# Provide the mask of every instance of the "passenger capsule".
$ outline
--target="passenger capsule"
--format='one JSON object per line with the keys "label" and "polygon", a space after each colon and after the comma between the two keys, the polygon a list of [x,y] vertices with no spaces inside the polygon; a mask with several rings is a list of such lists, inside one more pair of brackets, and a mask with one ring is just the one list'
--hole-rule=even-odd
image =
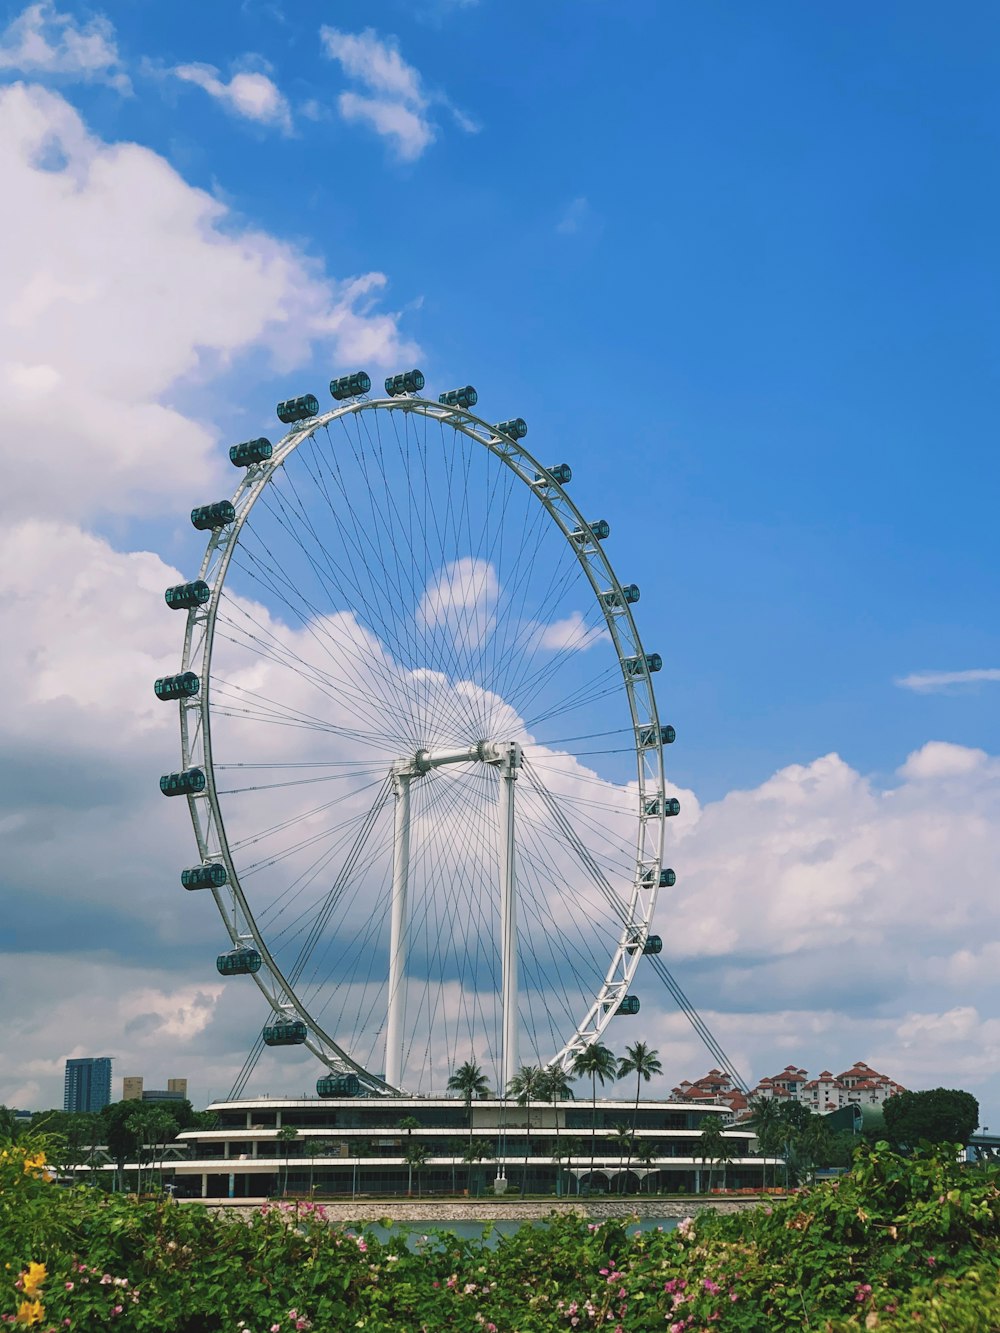
{"label": "passenger capsule", "polygon": [[615,1011],[617,1015],[634,1015],[639,1012],[640,1004],[639,997],[632,995],[626,995],[622,1000]]}
{"label": "passenger capsule", "polygon": [[[648,886],[657,884],[661,887],[673,887],[676,882],[675,872],[671,869],[659,869],[651,868],[643,874],[643,883]],[[647,813],[657,813],[655,810]]]}
{"label": "passenger capsule", "polygon": [[197,507],[192,510],[190,516],[192,524],[197,530],[216,530],[226,526],[233,522],[236,516],[235,509],[230,501],[222,501],[211,504]]}
{"label": "passenger capsule", "polygon": [[292,399],[277,403],[276,412],[279,420],[285,424],[291,424],[306,420],[317,415],[319,411],[319,404],[315,395],[309,394]]}
{"label": "passenger capsule", "polygon": [[358,1076],[352,1073],[345,1075],[329,1075],[319,1078],[316,1083],[317,1095],[322,1098],[343,1097],[354,1097],[360,1095],[361,1085]]}
{"label": "passenger capsule", "polygon": [[563,463],[554,465],[548,469],[548,475],[535,472],[535,483],[547,483],[551,480],[561,485],[567,485],[572,480],[572,471],[568,464]]}
{"label": "passenger capsule", "polygon": [[578,541],[605,540],[610,536],[610,525],[605,519],[595,521],[587,526],[574,529],[570,534],[572,538]]}
{"label": "passenger capsule", "polygon": [[528,432],[527,424],[523,418],[518,417],[514,419],[498,423],[493,428],[497,433],[505,435],[514,440],[518,440],[524,438]]}
{"label": "passenger capsule", "polygon": [[662,938],[658,935],[649,935],[643,947],[643,955],[656,955],[661,953],[663,945]]}
{"label": "passenger capsule", "polygon": [[425,378],[419,368],[385,378],[385,390],[387,395],[391,397],[418,393],[424,388]]}
{"label": "passenger capsule", "polygon": [[274,1023],[265,1026],[262,1033],[265,1044],[269,1046],[287,1046],[303,1044],[306,1040],[307,1030],[305,1023],[300,1020],[289,1020],[279,1019]]}
{"label": "passenger capsule", "polygon": [[678,798],[667,798],[664,803],[663,812],[665,816],[672,817],[679,815],[681,807]]}
{"label": "passenger capsule", "polygon": [[262,966],[262,957],[255,948],[248,946],[242,946],[218,956],[216,962],[218,972],[224,976],[256,974]]}
{"label": "passenger capsule", "polygon": [[659,883],[659,887],[663,888],[676,886],[676,872],[671,868],[662,868],[660,872]]}
{"label": "passenger capsule", "polygon": [[229,454],[231,463],[237,467],[253,465],[272,458],[273,447],[270,441],[264,437],[239,443],[230,447]]}
{"label": "passenger capsule", "polygon": [[668,725],[659,727],[643,727],[638,730],[639,745],[644,748],[650,748],[658,744],[672,744],[676,739],[676,732],[673,726]]}
{"label": "passenger capsule", "polygon": [[438,402],[443,405],[459,407],[463,409],[467,409],[477,404],[478,398],[476,389],[470,385],[440,394]]}
{"label": "passenger capsule", "polygon": [[170,701],[197,695],[200,688],[200,679],[194,672],[188,671],[181,674],[159,678],[154,681],[154,692],[161,701]]}
{"label": "passenger capsule", "polygon": [[638,677],[647,673],[651,674],[660,671],[662,667],[662,659],[659,654],[654,653],[643,656],[635,656],[624,659],[623,664],[626,674],[630,677]]}
{"label": "passenger capsule", "polygon": [[211,591],[207,584],[201,579],[170,587],[164,591],[165,603],[172,609],[190,609],[203,605],[210,599]]}
{"label": "passenger capsule", "polygon": [[161,792],[167,797],[192,795],[204,792],[206,785],[206,779],[203,770],[199,768],[192,768],[184,771],[167,774],[160,777],[159,784]]}
{"label": "passenger capsule", "polygon": [[355,397],[368,394],[371,388],[371,378],[365,371],[359,371],[352,374],[331,380],[329,388],[332,397],[339,402]]}
{"label": "passenger capsule", "polygon": [[198,866],[186,869],[181,872],[180,880],[183,887],[188,890],[196,890],[218,888],[224,886],[227,882],[228,876],[226,867],[218,862],[208,862]]}

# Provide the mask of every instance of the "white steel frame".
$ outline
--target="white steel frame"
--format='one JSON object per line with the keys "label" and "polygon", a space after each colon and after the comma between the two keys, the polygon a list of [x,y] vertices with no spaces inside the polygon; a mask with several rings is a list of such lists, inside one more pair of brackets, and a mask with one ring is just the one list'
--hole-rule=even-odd
{"label": "white steel frame", "polygon": [[232,498],[236,521],[211,533],[198,575],[212,589],[209,602],[188,612],[180,671],[194,671],[202,682],[197,696],[179,701],[182,768],[201,767],[206,775],[205,791],[186,797],[202,862],[225,865],[228,884],[211,890],[234,947],[254,946],[263,962],[254,979],[277,1016],[306,1023],[308,1048],[335,1074],[355,1073],[369,1093],[390,1095],[402,1092],[400,1023],[405,997],[405,952],[410,822],[410,784],[421,775],[442,764],[489,762],[500,771],[502,1014],[501,1088],[518,1069],[517,1028],[516,871],[514,853],[514,789],[522,759],[519,747],[509,741],[434,754],[424,751],[397,761],[392,768],[395,807],[386,1070],[384,1078],[361,1066],[321,1028],[283,975],[256,924],[233,863],[219,803],[212,759],[211,714],[211,668],[215,624],[226,575],[244,523],[274,473],[304,441],[335,419],[363,412],[408,412],[443,422],[484,447],[531,489],[570,544],[597,598],[622,668],[636,744],[638,801],[635,869],[615,951],[594,1001],[548,1066],[569,1069],[578,1053],[599,1040],[627,992],[647,939],[659,888],[665,833],[663,744],[652,681],[631,608],[600,542],[562,485],[518,442],[467,411],[414,396],[379,399],[358,398],[293,427],[274,448],[271,459],[248,467]]}

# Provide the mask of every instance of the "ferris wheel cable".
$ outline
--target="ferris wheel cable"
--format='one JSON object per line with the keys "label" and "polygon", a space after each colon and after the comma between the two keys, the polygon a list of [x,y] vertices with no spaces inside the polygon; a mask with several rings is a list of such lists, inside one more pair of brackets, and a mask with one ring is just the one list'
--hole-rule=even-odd
{"label": "ferris wheel cable", "polygon": [[[374,654],[363,654],[360,658],[348,659],[345,655],[345,647],[327,630],[321,610],[305,596],[301,589],[293,586],[275,564],[269,564],[247,550],[246,557],[258,566],[257,579],[279,599],[284,596],[283,606],[300,620],[303,627],[334,664],[341,669],[342,674],[335,678],[337,690],[349,695],[353,692],[345,680],[350,680],[352,666],[356,672],[359,662],[371,679],[372,686],[383,685],[398,696],[398,702],[402,708],[403,682],[400,673],[385,671],[377,674],[374,665],[377,659]],[[282,583],[306,609],[294,605],[282,591]],[[302,545],[297,532],[289,529],[289,534],[297,544]],[[247,568],[234,556],[234,563],[248,573]],[[367,701],[362,690],[354,695],[361,700]],[[276,558],[265,545],[270,562]],[[266,577],[260,570],[268,571]]]}
{"label": "ferris wheel cable", "polygon": [[[345,839],[349,830],[365,818],[365,812],[352,815],[338,824],[326,826],[315,833],[287,846],[280,852],[274,854],[263,860],[242,865],[239,872],[241,881],[264,869],[271,868],[289,857],[301,852],[312,846],[343,833]],[[344,842],[341,838],[339,846]]]}
{"label": "ferris wheel cable", "polygon": [[349,851],[343,866],[316,915],[315,921],[294,965],[289,979],[293,985],[299,980],[316,945],[349,879],[365,845],[388,799],[391,789],[391,780],[386,777]]}
{"label": "ferris wheel cable", "polygon": [[[246,646],[231,635],[219,634],[219,624],[237,634],[245,634],[246,638],[257,645],[258,656],[271,661],[281,667],[293,669],[298,678],[308,681],[313,687],[362,721],[367,721],[371,726],[370,697],[354,691],[337,678],[323,672],[313,664],[308,664],[284,645],[263,645],[258,636],[248,634],[221,613],[216,619],[216,635],[238,647]],[[366,714],[362,715],[350,705],[356,702],[366,707]]]}
{"label": "ferris wheel cable", "polygon": [[581,695],[568,696],[568,700],[541,713],[530,719],[525,719],[525,726],[532,731],[541,723],[577,710],[591,704],[595,704],[601,699],[618,694],[620,686],[614,684],[609,684],[608,688],[597,692]]}
{"label": "ferris wheel cable", "polygon": [[595,701],[612,693],[620,693],[621,681],[621,668],[619,662],[615,660],[604,664],[590,677],[554,703],[551,709],[526,720],[526,725],[531,727],[553,715],[570,707],[579,707],[581,703]]}
{"label": "ferris wheel cable", "polygon": [[247,786],[231,788],[216,788],[218,796],[229,796],[263,791],[284,789],[301,786],[315,785],[335,781],[341,782],[349,780],[357,775],[351,772],[346,773],[334,773],[323,776],[295,779],[270,783],[263,783]]}
{"label": "ferris wheel cable", "polygon": [[631,734],[633,728],[622,726],[609,730],[553,739],[547,738],[544,744],[549,749],[579,741],[587,741],[617,735]]}
{"label": "ferris wheel cable", "polygon": [[[248,846],[255,845],[265,839],[323,813],[341,804],[345,798],[341,796],[282,820],[271,826],[260,830],[245,839],[230,841],[229,846],[231,853],[241,851]],[[360,789],[353,795],[357,795],[378,785],[373,782]]]}
{"label": "ferris wheel cable", "polygon": [[231,694],[235,691],[239,692],[237,696],[260,700],[268,705],[267,709],[241,709],[220,707],[215,710],[216,716],[253,717],[262,722],[297,726],[323,734],[335,735],[344,739],[362,741],[367,745],[385,749],[395,754],[398,747],[388,741],[374,737],[371,733],[345,727],[290,709],[282,710],[281,705],[258,692],[247,690],[243,687],[233,685],[217,677],[212,680],[212,689],[215,694]]}
{"label": "ferris wheel cable", "polygon": [[[309,519],[306,509],[291,478],[302,521],[313,536],[333,579],[339,587],[354,582],[357,606],[364,606],[379,627],[379,637],[398,661],[406,655],[401,637],[403,629],[399,617],[395,617],[392,629],[385,617],[377,613],[370,589],[364,591],[348,572],[350,562],[333,561],[328,543],[319,538]],[[302,455],[303,464],[326,501],[334,525],[342,519],[343,507],[339,509],[334,506],[324,479],[320,480],[322,473],[321,461],[317,455],[315,436],[306,444],[314,455],[315,473],[310,468],[308,455]],[[321,579],[328,597],[336,605],[336,598],[325,579]],[[358,527],[349,498],[345,494],[344,502],[351,513],[356,532]],[[376,542],[375,550],[386,578],[387,572],[381,556],[381,546]],[[361,567],[368,568],[362,549],[357,546]],[[329,455],[331,459],[336,455],[332,448]],[[330,435],[327,427],[326,433],[329,441]]]}
{"label": "ferris wheel cable", "polygon": [[258,1033],[230,1090],[227,1100],[231,1101],[240,1099],[264,1049],[265,1044],[262,1035]]}

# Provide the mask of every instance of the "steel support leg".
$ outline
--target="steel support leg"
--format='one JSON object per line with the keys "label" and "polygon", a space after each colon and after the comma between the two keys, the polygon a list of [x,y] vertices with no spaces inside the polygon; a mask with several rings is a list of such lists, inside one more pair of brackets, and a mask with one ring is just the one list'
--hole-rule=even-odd
{"label": "steel support leg", "polygon": [[386,1035],[385,1080],[392,1088],[400,1088],[403,1070],[403,1018],[406,996],[407,899],[410,852],[410,791],[411,775],[407,773],[394,773],[395,807],[389,965],[389,990]]}

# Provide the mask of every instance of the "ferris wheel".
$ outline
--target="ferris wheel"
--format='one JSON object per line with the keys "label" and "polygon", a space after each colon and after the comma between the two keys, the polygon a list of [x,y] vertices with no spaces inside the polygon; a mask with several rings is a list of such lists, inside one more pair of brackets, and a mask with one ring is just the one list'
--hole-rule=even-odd
{"label": "ferris wheel", "polygon": [[384,397],[373,397],[364,371],[332,380],[330,411],[309,394],[277,405],[287,432],[277,444],[261,437],[231,446],[228,456],[241,475],[232,498],[195,507],[191,523],[209,536],[197,578],[166,590],[167,606],[187,613],[180,670],[155,681],[157,697],[180,703],[181,767],[159,780],[164,795],[186,797],[200,859],[180,875],[184,888],[212,893],[231,942],[216,964],[223,977],[252,976],[273,1011],[261,1035],[268,1046],[307,1046],[324,1065],[320,1094],[434,1092],[465,1059],[480,1064],[502,1090],[522,1062],[569,1067],[576,1054],[640,1006],[630,988],[639,960],[663,947],[650,931],[658,890],[675,882],[664,862],[665,821],[680,809],[665,787],[663,748],[675,734],[660,722],[652,685],[661,657],[643,650],[632,613],[640,588],[619,581],[605,553],[611,525],[573,503],[570,465],[529,454],[521,417],[492,424],[474,414],[478,396],[471,386],[426,398],[420,370],[386,378]]}

